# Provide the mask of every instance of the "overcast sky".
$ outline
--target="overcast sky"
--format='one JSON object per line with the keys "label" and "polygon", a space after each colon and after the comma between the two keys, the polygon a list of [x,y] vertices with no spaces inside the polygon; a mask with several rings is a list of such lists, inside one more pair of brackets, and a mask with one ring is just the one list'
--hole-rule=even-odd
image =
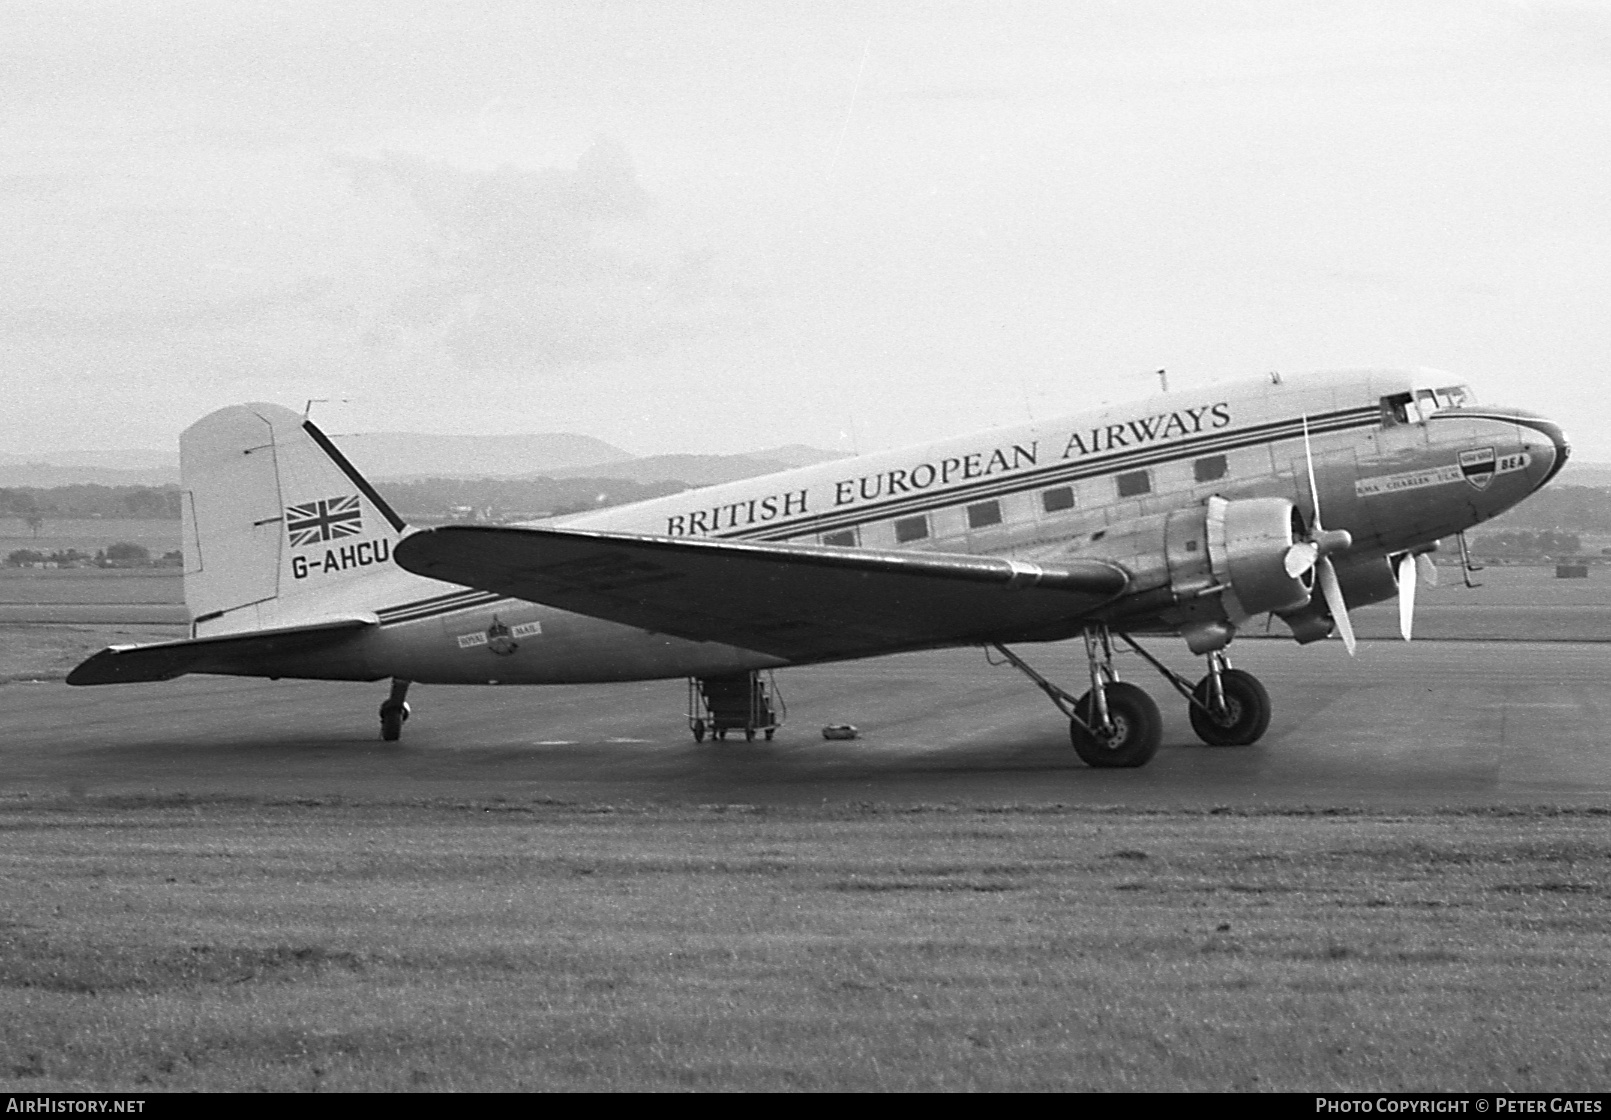
{"label": "overcast sky", "polygon": [[1148,392],[1158,366],[1181,388],[1270,370],[1429,365],[1470,377],[1486,401],[1526,406],[1565,421],[1582,457],[1611,461],[1611,4],[1581,0],[1415,2],[761,3],[87,2],[8,0],[0,8],[0,451],[173,445],[180,429],[213,407],[254,399],[304,406],[333,431],[587,432],[637,452],[746,450],[790,442],[861,451],[1048,415]]}

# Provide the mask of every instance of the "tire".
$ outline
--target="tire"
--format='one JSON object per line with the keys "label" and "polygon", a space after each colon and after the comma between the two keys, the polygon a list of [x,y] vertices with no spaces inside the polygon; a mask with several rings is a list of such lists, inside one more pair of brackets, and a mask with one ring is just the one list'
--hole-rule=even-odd
{"label": "tire", "polygon": [[399,741],[403,724],[408,718],[408,709],[404,706],[393,706],[388,704],[380,709],[381,731],[382,741],[393,742]]}
{"label": "tire", "polygon": [[[1227,710],[1224,720],[1217,720],[1195,704],[1189,705],[1189,716],[1192,727],[1205,744],[1213,746],[1245,746],[1256,742],[1266,733],[1271,719],[1272,705],[1267,691],[1258,679],[1246,671],[1229,669],[1222,673],[1222,684]],[[1210,681],[1206,676],[1193,690],[1194,699],[1203,704],[1208,703]]]}
{"label": "tire", "polygon": [[765,732],[765,740],[770,741],[774,740],[775,729],[768,728]]}
{"label": "tire", "polygon": [[753,742],[756,734],[755,729],[751,728],[745,728],[745,735],[746,741]]}
{"label": "tire", "polygon": [[[1090,734],[1078,723],[1071,721],[1070,730],[1073,748],[1082,761],[1094,768],[1130,768],[1143,766],[1154,756],[1161,742],[1162,721],[1158,706],[1145,691],[1134,685],[1122,682],[1108,685],[1105,690],[1107,710],[1117,732],[1107,740]],[[1096,721],[1094,697],[1089,691],[1076,702],[1076,711],[1087,724],[1094,726]]]}
{"label": "tire", "polygon": [[705,739],[706,733],[706,726],[703,720],[696,719],[692,722],[691,729],[693,737],[696,742],[701,742]]}

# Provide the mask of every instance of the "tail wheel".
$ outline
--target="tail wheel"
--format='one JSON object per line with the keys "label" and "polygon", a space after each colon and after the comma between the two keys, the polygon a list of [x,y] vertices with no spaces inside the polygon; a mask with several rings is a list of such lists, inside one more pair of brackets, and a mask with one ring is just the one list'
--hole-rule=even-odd
{"label": "tail wheel", "polygon": [[[1250,745],[1262,737],[1269,726],[1272,710],[1270,698],[1262,683],[1249,672],[1229,668],[1222,673],[1222,689],[1225,703],[1223,712],[1215,715],[1193,703],[1189,708],[1190,721],[1195,732],[1206,744],[1216,746],[1235,746]],[[1193,690],[1194,699],[1206,707],[1209,703],[1211,680],[1206,676]]]}
{"label": "tail wheel", "polygon": [[1076,754],[1092,768],[1130,768],[1143,766],[1154,756],[1161,742],[1162,721],[1158,706],[1145,691],[1134,685],[1120,682],[1107,685],[1104,693],[1111,728],[1105,733],[1097,726],[1098,717],[1093,695],[1088,692],[1076,702],[1076,712],[1086,725],[1097,730],[1094,735],[1078,722],[1071,722],[1071,741]]}

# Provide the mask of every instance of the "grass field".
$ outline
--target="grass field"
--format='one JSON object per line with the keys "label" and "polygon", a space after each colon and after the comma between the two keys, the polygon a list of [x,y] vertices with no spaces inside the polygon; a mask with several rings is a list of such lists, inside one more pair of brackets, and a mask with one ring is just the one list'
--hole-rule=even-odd
{"label": "grass field", "polygon": [[21,681],[62,679],[79,662],[106,646],[116,644],[140,644],[184,638],[188,633],[188,626],[178,625],[121,624],[99,625],[10,625],[0,622],[0,684]]}
{"label": "grass field", "polygon": [[0,604],[56,605],[99,604],[183,604],[183,579],[179,569],[56,569],[0,568]]}
{"label": "grass field", "polygon": [[760,811],[738,806],[665,809],[532,803],[404,804],[80,800],[1,807],[0,1082],[8,1090],[742,1089],[1603,1090],[1611,1078],[1610,846],[1605,812],[1382,816],[1317,813],[1143,813],[1040,807]]}

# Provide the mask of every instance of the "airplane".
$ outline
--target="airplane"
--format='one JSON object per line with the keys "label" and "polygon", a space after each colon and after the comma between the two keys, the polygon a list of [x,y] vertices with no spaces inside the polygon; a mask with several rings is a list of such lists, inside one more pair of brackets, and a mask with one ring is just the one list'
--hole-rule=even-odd
{"label": "airplane", "polygon": [[[1139,655],[1185,698],[1193,730],[1207,745],[1251,745],[1269,728],[1272,700],[1256,677],[1231,665],[1226,651],[1238,633],[1273,615],[1304,645],[1335,634],[1355,653],[1348,608],[1399,597],[1402,636],[1411,638],[1415,587],[1438,543],[1508,509],[1556,476],[1570,452],[1560,425],[1526,410],[1483,406],[1460,378],[1430,370],[1371,370],[1283,376],[1159,395],[1097,411],[816,465],[611,508],[520,524],[410,527],[313,422],[277,404],[224,407],[181,434],[185,601],[193,621],[188,639],[102,649],[71,671],[70,685],[163,681],[188,673],[392,683],[380,713],[382,739],[400,738],[410,682],[505,685],[685,678],[712,687],[774,669],[944,647],[983,646],[1025,673],[1068,718],[1074,753],[1093,768],[1144,766],[1162,741],[1158,704],[1115,671],[1117,641]],[[1012,646],[1083,638],[1090,686],[1078,697],[1034,669]],[[1136,639],[1178,635],[1207,668],[1196,683],[1172,670]]]}

